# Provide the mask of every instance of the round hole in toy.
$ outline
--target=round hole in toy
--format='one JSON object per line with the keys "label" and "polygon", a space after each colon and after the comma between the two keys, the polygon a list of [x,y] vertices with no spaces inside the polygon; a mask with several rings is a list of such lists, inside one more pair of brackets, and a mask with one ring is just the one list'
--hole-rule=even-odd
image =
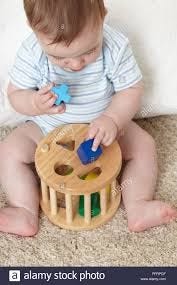
{"label": "round hole in toy", "polygon": [[68,165],[60,164],[62,165],[56,164],[55,168],[55,172],[59,175],[63,176],[70,175],[73,171],[74,169],[69,165]]}

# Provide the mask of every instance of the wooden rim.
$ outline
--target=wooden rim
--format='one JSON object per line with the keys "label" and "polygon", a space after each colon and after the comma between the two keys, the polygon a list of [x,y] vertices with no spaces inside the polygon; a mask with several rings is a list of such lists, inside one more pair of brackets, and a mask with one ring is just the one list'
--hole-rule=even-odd
{"label": "wooden rim", "polygon": [[[93,193],[105,187],[113,181],[117,177],[119,173],[121,168],[122,160],[120,148],[116,140],[110,147],[103,147],[103,153],[100,158],[96,161],[92,163],[87,165],[83,165],[80,161],[77,155],[76,150],[86,137],[88,126],[87,124],[71,124],[69,125],[63,126],[56,129],[47,135],[39,144],[36,151],[35,156],[35,161],[36,169],[42,181],[43,181],[51,188],[62,193],[68,193],[75,195],[86,193]],[[79,178],[80,175],[86,173],[95,168],[96,167],[100,167],[102,171],[100,175],[94,180],[93,179],[91,184],[90,181],[83,180]],[[73,168],[73,172],[69,175],[64,176],[58,175],[55,171],[55,166],[60,164],[63,165],[69,165]],[[75,147],[74,151],[68,150],[57,144],[58,141],[62,142],[66,142],[70,140],[75,141]]]}

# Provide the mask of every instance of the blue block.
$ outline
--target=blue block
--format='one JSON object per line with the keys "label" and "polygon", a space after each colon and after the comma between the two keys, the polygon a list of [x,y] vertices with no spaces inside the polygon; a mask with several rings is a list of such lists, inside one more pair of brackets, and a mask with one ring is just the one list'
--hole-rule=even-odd
{"label": "blue block", "polygon": [[65,84],[61,84],[63,85],[58,86],[60,85],[55,86],[50,90],[58,96],[58,97],[55,102],[54,104],[56,105],[60,105],[62,102],[67,103],[69,103],[71,99],[71,95],[70,97],[68,90],[69,92],[69,87]]}
{"label": "blue block", "polygon": [[90,140],[85,141],[81,144],[77,150],[77,153],[80,159],[83,164],[88,164],[93,162],[99,158],[102,153],[102,148],[99,146],[96,151],[92,151],[92,147],[94,139],[90,139]]}

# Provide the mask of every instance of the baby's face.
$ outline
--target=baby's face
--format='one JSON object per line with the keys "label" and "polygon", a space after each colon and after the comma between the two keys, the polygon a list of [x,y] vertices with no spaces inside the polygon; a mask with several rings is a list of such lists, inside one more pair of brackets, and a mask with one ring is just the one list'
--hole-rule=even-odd
{"label": "baby's face", "polygon": [[96,61],[100,54],[102,48],[103,38],[103,27],[101,24],[100,27],[93,29],[93,27],[87,26],[79,36],[67,47],[63,42],[61,43],[49,45],[52,41],[47,36],[41,33],[37,32],[36,35],[39,41],[42,48],[52,63],[59,66],[64,69],[70,71],[79,71],[88,65]]}

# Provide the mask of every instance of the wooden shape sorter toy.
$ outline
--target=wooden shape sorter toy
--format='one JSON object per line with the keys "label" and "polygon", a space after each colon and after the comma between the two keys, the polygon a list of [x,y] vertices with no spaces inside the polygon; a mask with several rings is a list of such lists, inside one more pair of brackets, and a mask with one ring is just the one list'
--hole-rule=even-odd
{"label": "wooden shape sorter toy", "polygon": [[122,160],[120,148],[116,140],[108,147],[101,146],[103,152],[99,158],[95,161],[86,165],[82,164],[77,154],[77,150],[86,137],[88,129],[88,124],[71,124],[57,128],[42,139],[37,148],[35,155],[35,164],[37,172],[41,180],[41,197],[40,204],[42,209],[51,222],[63,228],[73,230],[87,230],[95,228],[109,221],[115,214],[119,206],[121,198],[121,194],[116,179],[121,169]]}

